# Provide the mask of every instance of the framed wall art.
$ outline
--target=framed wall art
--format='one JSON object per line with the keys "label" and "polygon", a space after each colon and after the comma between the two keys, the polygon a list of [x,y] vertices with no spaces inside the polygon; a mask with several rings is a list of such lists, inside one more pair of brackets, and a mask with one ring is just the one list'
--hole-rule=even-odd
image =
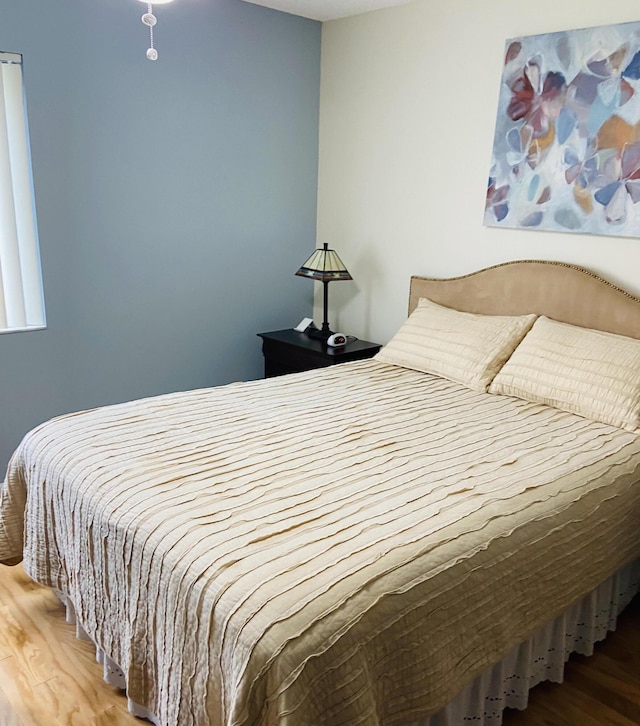
{"label": "framed wall art", "polygon": [[640,237],[640,21],[510,39],[506,44],[485,210],[485,224],[491,226],[608,235]]}

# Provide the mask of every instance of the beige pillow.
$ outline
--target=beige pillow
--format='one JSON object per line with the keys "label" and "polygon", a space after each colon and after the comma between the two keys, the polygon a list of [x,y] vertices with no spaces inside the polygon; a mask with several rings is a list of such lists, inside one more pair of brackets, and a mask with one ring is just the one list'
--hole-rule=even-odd
{"label": "beige pillow", "polygon": [[556,322],[543,316],[536,321],[533,327],[495,378],[490,387],[490,393],[503,394],[545,404],[589,418],[635,432],[640,424],[640,340]]}
{"label": "beige pillow", "polygon": [[379,361],[436,375],[462,384],[474,390],[485,391],[500,368],[533,324],[536,315],[516,316],[493,316],[468,313],[441,306],[425,298],[421,298],[416,308],[394,337],[375,357]]}

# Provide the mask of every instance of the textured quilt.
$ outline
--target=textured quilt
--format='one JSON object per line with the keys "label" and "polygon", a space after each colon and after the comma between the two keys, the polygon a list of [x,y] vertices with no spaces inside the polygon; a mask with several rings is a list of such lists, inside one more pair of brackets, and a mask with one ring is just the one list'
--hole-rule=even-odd
{"label": "textured quilt", "polygon": [[162,396],[60,417],[30,432],[12,458],[0,496],[0,562],[20,562],[34,579],[70,596],[83,627],[127,675],[129,698],[150,709],[165,726],[396,726],[435,713],[465,685],[532,632],[640,554],[640,436],[541,405],[473,391],[439,378],[371,360],[280,378]]}

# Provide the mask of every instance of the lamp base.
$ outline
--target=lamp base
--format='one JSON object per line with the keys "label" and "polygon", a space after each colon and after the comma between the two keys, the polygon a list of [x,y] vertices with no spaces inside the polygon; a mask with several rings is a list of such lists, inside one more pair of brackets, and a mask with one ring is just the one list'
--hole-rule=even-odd
{"label": "lamp base", "polygon": [[308,328],[306,332],[307,336],[313,339],[320,340],[326,342],[329,337],[333,334],[332,331],[328,330],[313,328]]}

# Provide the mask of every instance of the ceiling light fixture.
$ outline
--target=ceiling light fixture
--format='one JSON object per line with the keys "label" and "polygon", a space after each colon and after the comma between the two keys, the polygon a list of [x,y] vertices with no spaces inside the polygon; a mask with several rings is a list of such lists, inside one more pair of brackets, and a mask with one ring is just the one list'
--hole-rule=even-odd
{"label": "ceiling light fixture", "polygon": [[[158,53],[154,46],[154,27],[157,23],[157,19],[153,12],[153,8],[152,3],[147,2],[147,0],[140,0],[141,2],[145,2],[147,5],[147,12],[143,14],[141,19],[143,24],[149,27],[150,41],[150,45],[146,52],[147,59],[154,61],[158,59]],[[173,0],[155,0],[155,4],[165,4],[171,2]]]}

